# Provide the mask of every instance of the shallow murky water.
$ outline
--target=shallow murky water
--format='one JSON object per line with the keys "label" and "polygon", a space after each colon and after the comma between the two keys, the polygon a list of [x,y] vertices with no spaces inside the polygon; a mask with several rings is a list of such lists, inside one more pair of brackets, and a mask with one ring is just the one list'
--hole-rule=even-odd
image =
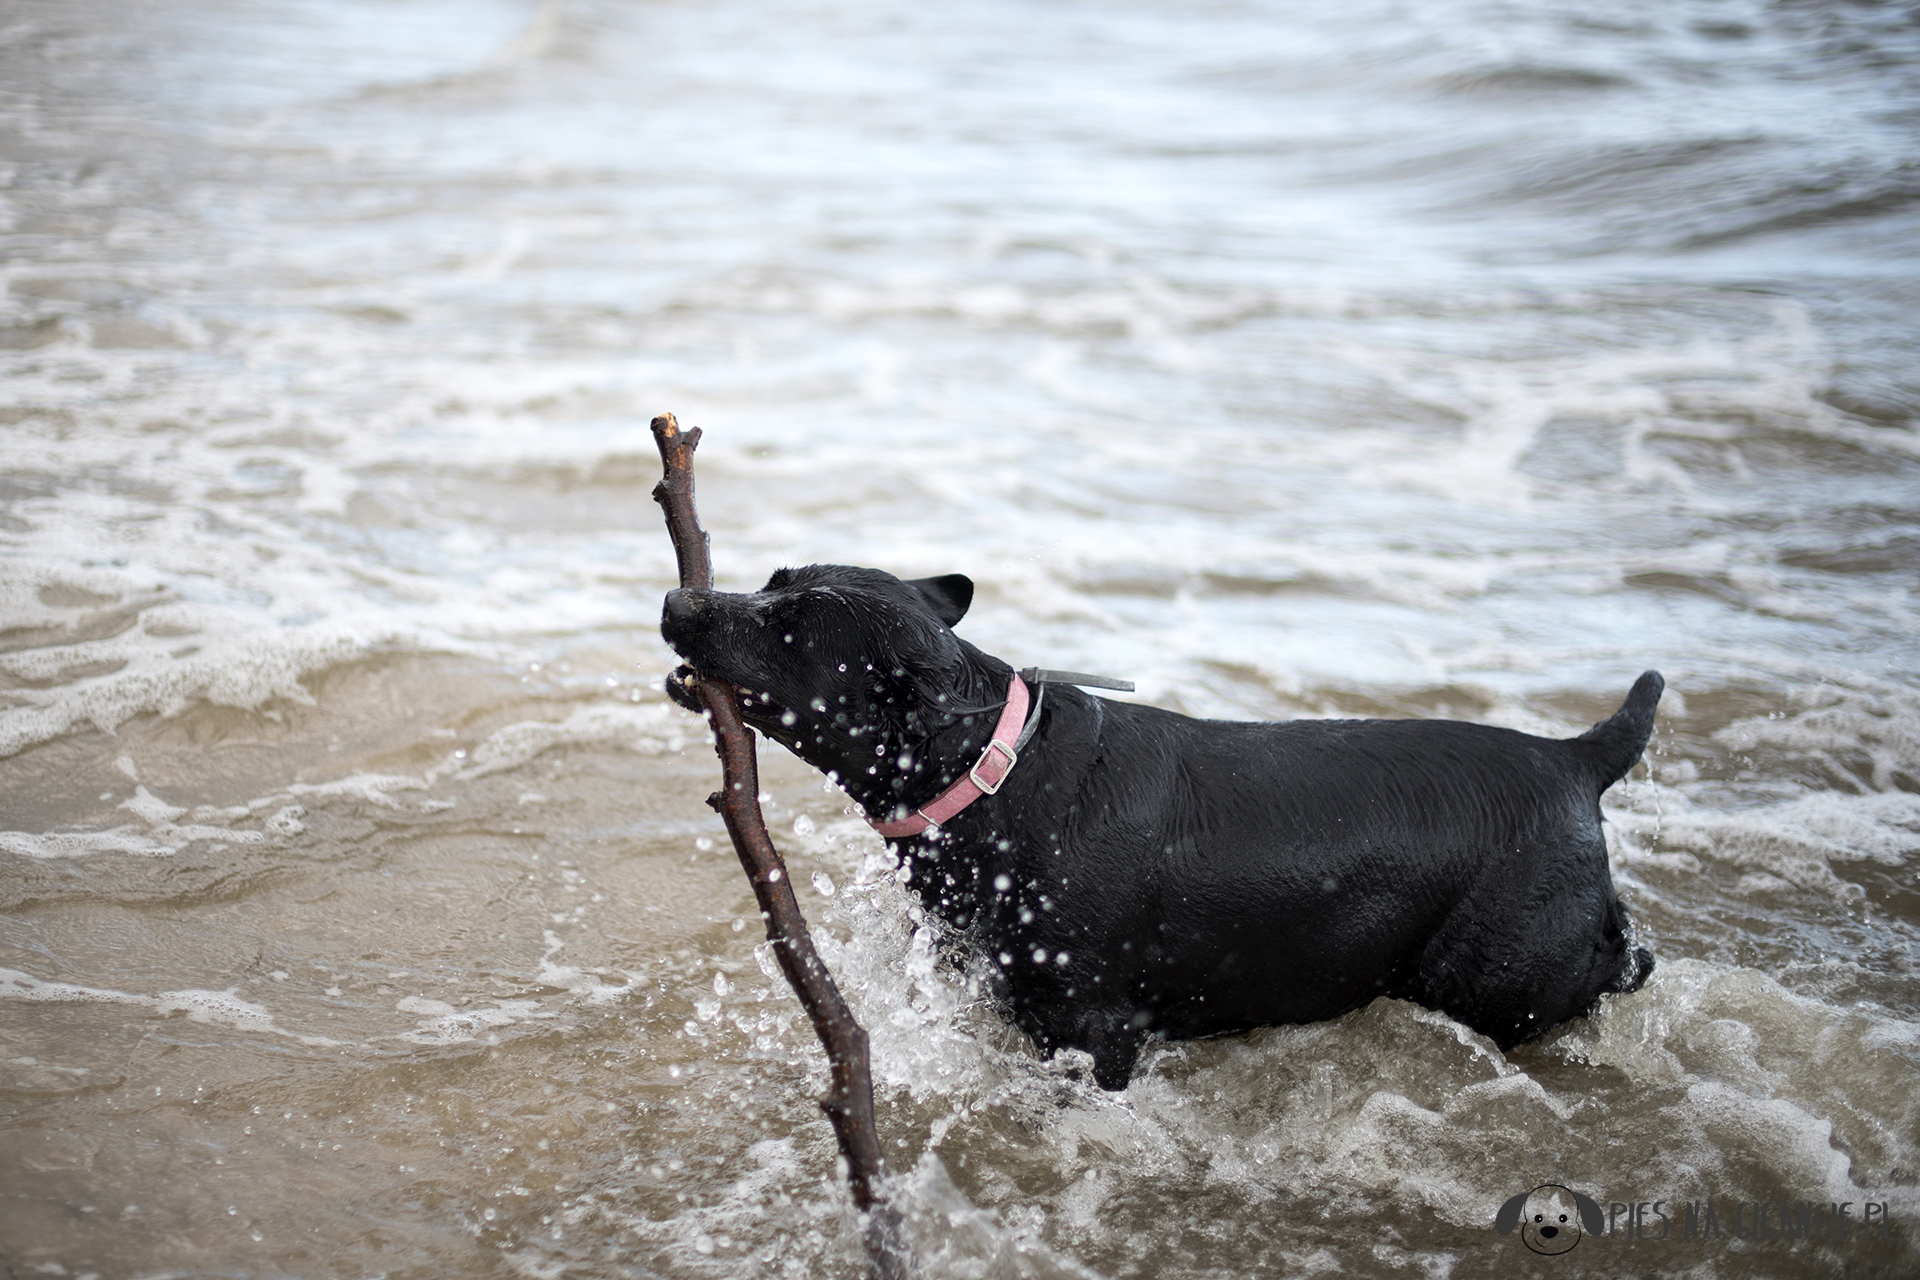
{"label": "shallow murky water", "polygon": [[[1648,988],[1511,1055],[1420,1008],[1384,1001],[1333,1023],[1152,1050],[1128,1091],[1106,1096],[1011,1033],[895,885],[881,844],[805,766],[766,752],[767,807],[830,960],[874,1038],[882,1128],[930,1277],[1912,1273],[1920,1224],[1920,759],[1916,139],[1920,29],[1903,6],[1707,0],[1670,4],[972,4],[200,0],[163,6],[16,0],[0,8],[0,370],[0,1255],[15,1276],[856,1276],[862,1264],[817,1096],[825,1075],[811,1032],[761,954],[750,894],[704,798],[717,772],[697,722],[665,703],[657,608],[672,574],[646,420],[665,408],[704,428],[699,491],[723,586],[812,560],[973,575],[981,590],[962,633],[1006,659],[1131,677],[1145,700],[1209,716],[1446,715],[1569,734],[1607,713],[1646,666],[1670,680],[1654,750],[1608,800],[1616,878],[1660,964]],[[1492,1229],[1502,1202],[1543,1182],[1595,1197],[1614,1233],[1551,1259]],[[1846,1203],[1847,1239],[1787,1235],[1796,1206]],[[1684,1239],[1682,1206],[1710,1202],[1721,1233]]]}

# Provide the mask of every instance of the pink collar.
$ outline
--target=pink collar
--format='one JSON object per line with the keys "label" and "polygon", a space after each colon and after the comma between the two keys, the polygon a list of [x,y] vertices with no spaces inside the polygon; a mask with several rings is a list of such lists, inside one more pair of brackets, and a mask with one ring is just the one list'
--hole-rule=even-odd
{"label": "pink collar", "polygon": [[1029,692],[1020,675],[1016,673],[1011,680],[1005,705],[990,740],[973,766],[933,801],[900,820],[884,822],[867,819],[878,833],[889,839],[914,836],[948,821],[981,796],[995,793],[1018,760],[1015,744],[1024,724],[1029,706]]}

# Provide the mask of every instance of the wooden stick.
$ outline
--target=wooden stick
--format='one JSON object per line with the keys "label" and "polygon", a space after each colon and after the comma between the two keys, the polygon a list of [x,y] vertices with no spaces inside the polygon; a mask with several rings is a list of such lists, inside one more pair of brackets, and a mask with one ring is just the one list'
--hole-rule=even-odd
{"label": "wooden stick", "polygon": [[[789,982],[811,1020],[829,1059],[832,1086],[820,1105],[831,1122],[844,1159],[855,1206],[866,1215],[870,1273],[885,1280],[905,1280],[911,1273],[911,1260],[897,1211],[887,1202],[879,1185],[886,1171],[874,1119],[868,1039],[815,950],[782,859],[771,840],[760,809],[755,736],[741,716],[734,689],[713,677],[699,676],[696,690],[709,718],[723,774],[723,789],[710,795],[707,803],[721,814],[740,861],[753,886],[770,943]],[[710,589],[713,581],[708,536],[700,526],[694,504],[693,455],[701,434],[698,428],[682,432],[672,413],[653,418],[651,426],[665,471],[652,496],[662,505],[676,551],[681,587]]]}

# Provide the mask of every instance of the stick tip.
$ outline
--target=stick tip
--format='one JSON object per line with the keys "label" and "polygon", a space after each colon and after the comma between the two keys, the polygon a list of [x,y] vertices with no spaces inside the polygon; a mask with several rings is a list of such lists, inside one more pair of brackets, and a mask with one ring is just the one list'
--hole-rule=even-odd
{"label": "stick tip", "polygon": [[671,437],[679,433],[679,427],[675,415],[669,411],[656,416],[651,421],[651,429],[658,436]]}

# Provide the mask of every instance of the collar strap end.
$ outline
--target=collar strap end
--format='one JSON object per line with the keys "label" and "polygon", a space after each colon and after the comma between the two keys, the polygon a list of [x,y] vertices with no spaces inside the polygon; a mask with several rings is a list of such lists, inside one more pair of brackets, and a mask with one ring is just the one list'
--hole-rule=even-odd
{"label": "collar strap end", "polygon": [[1107,689],[1126,692],[1135,692],[1134,682],[1074,671],[1043,669],[1035,667],[1022,670],[1018,674],[1029,684],[1061,683],[1082,687]]}

